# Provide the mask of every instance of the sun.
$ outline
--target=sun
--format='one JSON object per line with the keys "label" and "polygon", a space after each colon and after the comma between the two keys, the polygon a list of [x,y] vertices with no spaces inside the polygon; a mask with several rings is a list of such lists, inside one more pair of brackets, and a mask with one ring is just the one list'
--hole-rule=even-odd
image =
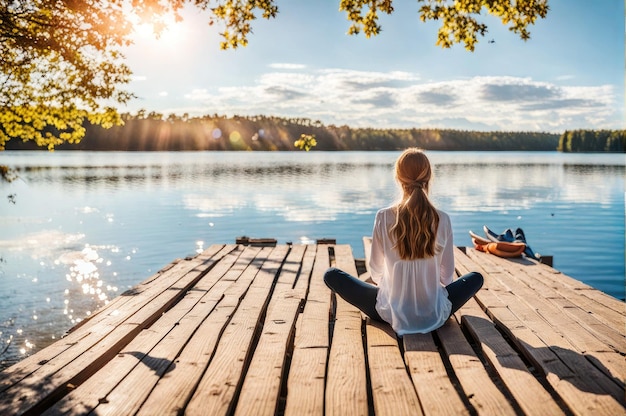
{"label": "sun", "polygon": [[183,21],[176,21],[174,14],[167,14],[161,16],[157,19],[147,22],[140,22],[138,18],[133,24],[134,32],[132,36],[136,42],[147,43],[153,43],[161,47],[179,46],[186,41],[187,31]]}

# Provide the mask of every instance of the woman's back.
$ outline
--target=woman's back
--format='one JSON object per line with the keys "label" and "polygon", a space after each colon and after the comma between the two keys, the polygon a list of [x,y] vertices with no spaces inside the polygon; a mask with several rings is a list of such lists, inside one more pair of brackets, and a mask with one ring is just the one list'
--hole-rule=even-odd
{"label": "woman's back", "polygon": [[442,325],[449,316],[451,305],[444,287],[453,281],[454,265],[452,231],[449,216],[441,211],[437,211],[440,221],[435,237],[435,256],[409,260],[402,259],[395,247],[395,237],[389,231],[396,221],[396,208],[390,207],[381,210],[377,213],[374,225],[370,266],[371,277],[379,286],[376,308],[381,317],[392,325],[395,331],[399,334],[414,332],[428,332]]}
{"label": "woman's back", "polygon": [[373,319],[387,321],[399,335],[410,333],[426,333],[443,325],[453,312],[460,307],[479,290],[483,283],[482,276],[477,273],[470,273],[453,282],[454,272],[454,256],[452,230],[449,215],[436,209],[428,199],[431,176],[430,161],[420,149],[411,148],[404,151],[396,162],[396,179],[402,191],[402,197],[394,206],[382,209],[377,212],[373,230],[370,261],[371,279],[379,285],[371,285],[336,268],[331,268],[325,273],[324,281],[332,290]]}

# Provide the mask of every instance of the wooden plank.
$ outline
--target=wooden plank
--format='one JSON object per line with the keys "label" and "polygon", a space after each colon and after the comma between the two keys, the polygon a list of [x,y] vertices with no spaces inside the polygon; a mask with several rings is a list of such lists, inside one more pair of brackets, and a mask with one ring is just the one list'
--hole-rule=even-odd
{"label": "wooden plank", "polygon": [[368,271],[370,270],[370,264],[369,266],[371,255],[371,254],[372,237],[368,236],[364,236],[362,239],[363,243],[365,260],[365,264]]}
{"label": "wooden plank", "polygon": [[263,248],[237,281],[228,287],[216,308],[202,323],[194,335],[185,346],[176,359],[175,364],[158,382],[137,413],[139,415],[172,414],[181,414],[214,354],[221,335],[239,304],[240,300],[256,278],[273,248]]}
{"label": "wooden plank", "polygon": [[[294,293],[294,288],[306,246],[299,245],[292,247],[279,276],[269,304],[261,336],[254,352],[241,389],[235,411],[235,415],[272,415],[276,413],[287,351],[295,326],[296,317],[299,312],[301,297]],[[304,269],[310,270],[310,265],[305,265]]]}
{"label": "wooden plank", "polygon": [[[325,410],[325,415],[368,415],[368,404],[365,359],[362,331],[362,319],[360,311],[336,295],[336,307],[334,327],[330,349],[325,396],[326,397]],[[350,246],[338,245],[334,247],[337,267],[356,277],[356,269]]]}
{"label": "wooden plank", "polygon": [[[592,312],[579,300],[573,303],[570,298],[556,298],[549,298],[553,304],[564,311],[568,315],[612,350],[616,351],[623,355],[626,354],[626,337],[620,325],[611,325],[602,319],[598,319],[599,315]],[[622,374],[626,374],[625,370]]]}
{"label": "wooden plank", "polygon": [[85,409],[95,409],[99,415],[114,414],[130,414],[136,412],[163,374],[174,366],[174,362],[180,351],[198,328],[204,318],[211,313],[222,298],[226,289],[233,284],[233,280],[222,280],[228,276],[232,276],[235,269],[240,276],[246,268],[254,259],[259,249],[236,250],[226,256],[188,292],[186,297],[166,313],[148,329],[143,331],[116,357],[85,383],[73,391],[54,407],[55,412],[60,409],[64,411],[77,408]]}
{"label": "wooden plank", "polygon": [[626,309],[624,303],[566,275],[559,272],[549,273],[551,269],[544,265],[537,263],[515,259],[505,259],[483,253],[470,249],[467,253],[482,263],[491,263],[494,267],[506,269],[511,275],[520,277],[529,286],[539,291],[544,298],[563,297],[568,299],[574,304],[580,307],[611,328],[620,328],[624,332],[623,323],[626,319]]}
{"label": "wooden plank", "polygon": [[404,350],[404,360],[408,368],[422,408],[425,415],[469,415],[470,413],[466,405],[462,400],[448,374],[440,353],[434,341],[431,333],[427,334],[408,334],[403,336]]}
{"label": "wooden plank", "polygon": [[[598,387],[588,386],[589,382],[571,370],[576,368],[575,364],[565,365],[561,358],[556,352],[571,351],[571,347],[556,346],[563,341],[557,338],[553,329],[540,318],[536,318],[536,313],[528,307],[521,311],[517,305],[524,304],[514,293],[515,289],[509,287],[509,291],[491,291],[501,300],[501,304],[510,306],[487,307],[487,313],[502,331],[508,334],[516,345],[535,366],[545,374],[547,380],[571,411],[576,414],[621,414],[625,411],[613,397],[600,393],[593,393]],[[502,285],[506,282],[510,286],[512,282],[511,274],[506,272],[509,263],[498,266],[495,261],[494,257],[468,248],[468,253],[473,261],[479,262],[489,272],[486,279],[486,284],[492,284]],[[478,300],[482,300],[483,289],[477,295]],[[542,293],[535,293],[532,297],[542,298]],[[560,274],[554,274],[550,277],[554,279],[560,278]],[[513,314],[511,308],[518,310]]]}
{"label": "wooden plank", "polygon": [[213,415],[224,414],[232,410],[235,404],[235,399],[242,382],[242,377],[250,358],[249,353],[254,337],[258,332],[258,324],[267,307],[268,298],[278,272],[288,252],[288,246],[280,245],[274,249],[245,295],[221,337],[215,353],[186,408],[186,412],[190,414],[209,414]]}
{"label": "wooden plank", "polygon": [[525,414],[534,415],[544,414],[549,415],[555,415],[564,414],[564,412],[555,401],[551,395],[533,375],[514,348],[504,339],[493,323],[482,310],[473,298],[458,311],[457,315],[461,317],[462,322],[474,339],[478,343],[485,358],[497,373],[505,386]]}
{"label": "wooden plank", "polygon": [[372,238],[368,236],[365,236],[362,238],[363,242],[364,252],[365,260],[364,258],[365,271],[358,276],[360,279],[369,283],[375,284],[371,277],[370,264],[369,264],[371,256],[371,248]]}
{"label": "wooden plank", "polygon": [[[538,312],[551,326],[559,331],[579,353],[587,357],[592,357],[596,362],[601,363],[603,375],[608,377],[620,389],[615,391],[614,397],[618,398],[623,397],[624,389],[624,384],[620,377],[624,374],[624,357],[610,346],[601,341],[595,334],[588,332],[586,327],[576,320],[567,312],[563,312],[564,308],[555,307],[551,302],[545,302],[535,301],[531,303],[539,307]],[[580,368],[581,372],[586,371]]]}
{"label": "wooden plank", "polygon": [[354,276],[357,276],[357,271],[355,261],[353,256],[352,249],[349,245],[334,245],[335,261],[335,266],[340,269]]}
{"label": "wooden plank", "polygon": [[480,265],[476,263],[471,259],[462,251],[458,248],[454,248],[455,258],[455,269],[460,276],[472,272],[478,272],[482,274],[484,278],[484,283],[482,289],[474,296],[483,308],[498,307],[507,307],[496,294],[503,291],[507,291],[509,290],[498,283],[498,282],[490,278],[489,272]]}
{"label": "wooden plank", "polygon": [[540,316],[525,305],[514,301],[509,304],[509,309],[517,316],[530,328],[534,331],[550,350],[554,352],[568,367],[574,371],[574,379],[584,390],[595,392],[600,395],[610,394],[616,400],[623,400],[624,390],[611,379],[607,378],[605,373],[600,371],[586,359],[584,355],[561,333],[556,328],[545,321],[545,317]]}
{"label": "wooden plank", "polygon": [[454,319],[449,319],[437,332],[444,350],[466,397],[478,414],[495,415],[515,415],[516,412],[507,398],[494,383],[480,360],[463,334],[459,326]]}
{"label": "wooden plank", "polygon": [[594,301],[597,306],[593,312],[599,315],[604,315],[610,313],[612,317],[615,312],[622,316],[626,315],[626,311],[624,309],[624,302],[598,290],[593,289],[591,290],[581,291],[582,295]]}
{"label": "wooden plank", "polygon": [[[617,400],[623,400],[624,392],[623,384],[617,376],[606,377],[607,373],[616,375],[620,371],[618,367],[611,368],[611,361],[605,363],[602,372],[585,358],[584,354],[588,352],[592,357],[594,352],[601,352],[602,355],[594,356],[595,361],[610,355],[609,347],[602,343],[575,320],[544,298],[542,292],[537,292],[528,287],[522,279],[526,278],[528,274],[519,272],[513,275],[503,268],[509,264],[500,263],[501,271],[497,278],[506,279],[507,283],[512,286],[516,301],[509,300],[509,308],[525,322],[532,329],[540,334],[540,338],[567,363],[569,367],[574,369],[578,378],[584,378],[586,384],[593,383],[597,391],[602,391],[611,395]],[[485,261],[490,261],[497,265],[499,260],[494,260],[495,256],[486,256]],[[619,361],[621,357],[613,351],[613,361]],[[561,297],[557,293],[554,297]]]}
{"label": "wooden plank", "polygon": [[[581,375],[577,374],[574,369],[564,362],[557,352],[562,351],[567,351],[567,349],[553,344],[562,342],[552,334],[545,334],[540,331],[550,331],[549,328],[528,329],[535,326],[530,320],[534,312],[528,311],[520,316],[520,310],[515,313],[508,308],[490,308],[488,312],[498,327],[510,336],[520,350],[545,376],[547,380],[571,411],[578,414],[619,414],[623,411],[622,407],[615,398],[598,391],[598,387]],[[512,294],[509,301],[513,309],[517,309],[518,300]],[[546,337],[552,338],[544,341]]]}
{"label": "wooden plank", "polygon": [[248,245],[252,246],[261,247],[275,247],[277,244],[277,240],[273,238],[251,238],[246,236],[236,237],[236,244],[248,246]]}
{"label": "wooden plank", "polygon": [[[45,363],[37,374],[29,376],[27,384],[14,386],[15,391],[9,388],[0,400],[0,412],[10,409],[17,414],[28,411],[38,412],[46,406],[46,402],[56,400],[66,394],[68,386],[77,386],[103,366],[137,335],[142,329],[151,324],[166,310],[184,296],[185,291],[201,278],[206,269],[196,270],[197,266],[203,263],[207,265],[214,263],[215,259],[199,257],[185,263],[183,269],[185,273],[172,280],[163,280],[162,285],[152,285],[144,291],[144,296],[136,296],[122,306],[127,308],[120,312],[121,318],[105,321],[83,338],[81,343],[59,355],[54,361]],[[230,249],[221,251],[225,255]]]}
{"label": "wooden plank", "polygon": [[288,393],[286,401],[285,416],[306,416],[324,414],[324,390],[329,341],[330,291],[323,282],[323,275],[330,263],[328,248],[324,246],[317,246],[315,261],[311,277],[307,299],[304,309],[297,322],[294,344],[294,349],[288,379]]}
{"label": "wooden plank", "polygon": [[293,295],[298,297],[304,301],[307,297],[307,293],[308,293],[317,254],[317,245],[308,245],[302,261],[301,267],[297,275],[296,280],[293,285]]}
{"label": "wooden plank", "polygon": [[366,326],[368,362],[373,402],[375,414],[384,415],[423,415],[418,398],[404,363],[400,352],[396,335],[388,324],[373,321],[368,318]]}
{"label": "wooden plank", "polygon": [[[582,353],[623,390],[624,386],[622,376],[626,371],[626,363],[623,359],[624,350],[626,347],[623,335],[618,333],[615,329],[606,325],[565,298],[561,294],[542,282],[534,279],[529,269],[520,270],[513,268],[519,273],[510,273],[507,269],[505,278],[515,294],[531,308],[535,309],[553,328],[570,342],[578,351]],[[490,261],[499,266],[504,270],[509,264],[500,259],[488,255],[486,261]]]}
{"label": "wooden plank", "polygon": [[[520,272],[527,276],[525,280],[531,287],[535,287],[543,293],[547,291],[544,297],[550,298],[554,295],[568,298],[574,304],[582,308],[607,324],[607,326],[614,328],[616,327],[623,328],[622,324],[626,319],[626,308],[624,302],[612,297],[570,277],[561,273],[556,275],[548,273],[544,265],[535,264],[531,266],[519,264],[515,261],[510,264],[504,264],[506,268],[511,270],[512,273],[516,272]],[[496,258],[491,260],[500,263],[507,262],[503,259]],[[548,286],[551,290],[547,290]]]}
{"label": "wooden plank", "polygon": [[312,348],[329,348],[329,322],[331,301],[331,292],[323,281],[323,276],[330,264],[328,249],[324,246],[317,246],[317,250],[314,267],[310,281],[309,290],[302,315],[299,319],[298,326],[296,333],[294,348],[305,351]]}

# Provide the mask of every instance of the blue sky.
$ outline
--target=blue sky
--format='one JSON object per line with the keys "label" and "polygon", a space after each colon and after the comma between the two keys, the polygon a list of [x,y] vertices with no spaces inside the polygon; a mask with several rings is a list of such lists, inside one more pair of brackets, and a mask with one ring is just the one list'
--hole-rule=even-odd
{"label": "blue sky", "polygon": [[207,26],[208,16],[192,8],[185,9],[183,23],[173,24],[159,40],[147,33],[137,32],[134,45],[126,50],[127,61],[135,74],[129,88],[139,97],[120,110],[134,112],[141,108],[164,113],[247,115],[261,114],[288,117],[303,117],[329,124],[382,128],[446,128],[488,131],[545,131],[559,133],[567,129],[621,129],[625,127],[624,104],[624,0],[549,0],[549,15],[530,27],[531,39],[525,42],[494,18],[485,16],[489,32],[471,53],[459,45],[445,50],[435,46],[438,24],[419,21],[417,1],[394,1],[394,14],[381,17],[382,34],[369,39],[346,35],[349,25],[344,12],[338,12],[339,0],[278,0],[279,15],[273,20],[256,19],[248,47],[225,51],[219,50],[219,26]]}

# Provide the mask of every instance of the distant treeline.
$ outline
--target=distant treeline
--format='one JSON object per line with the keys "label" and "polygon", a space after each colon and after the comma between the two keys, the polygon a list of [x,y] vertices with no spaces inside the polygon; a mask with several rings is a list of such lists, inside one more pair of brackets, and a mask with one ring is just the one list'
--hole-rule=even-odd
{"label": "distant treeline", "polygon": [[560,137],[557,150],[564,152],[624,152],[626,147],[626,130],[576,130],[572,131],[565,131]]}
{"label": "distant treeline", "polygon": [[[229,117],[216,115],[197,117],[170,115],[165,118],[159,113],[140,111],[135,115],[123,114],[124,126],[106,129],[86,124],[86,137],[79,144],[65,144],[57,146],[57,150],[135,151],[252,150],[296,150],[294,143],[302,134],[315,135],[317,144],[314,150],[396,150],[414,146],[429,150],[501,150],[554,151],[563,139],[558,134],[531,132],[483,132],[441,129],[388,129],[354,128],[346,126],[323,125],[320,121],[315,121],[305,118],[286,118],[267,116],[239,116]],[[34,143],[12,140],[7,143],[6,150],[35,149]],[[623,139],[621,149],[611,151],[624,151]]]}

